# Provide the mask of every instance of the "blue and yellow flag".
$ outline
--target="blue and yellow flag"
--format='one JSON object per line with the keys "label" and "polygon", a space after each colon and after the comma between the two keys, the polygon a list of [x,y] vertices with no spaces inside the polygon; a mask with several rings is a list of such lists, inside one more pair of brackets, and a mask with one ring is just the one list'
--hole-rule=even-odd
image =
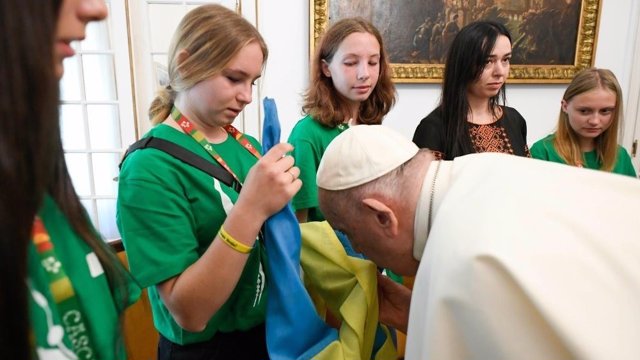
{"label": "blue and yellow flag", "polygon": [[[338,236],[326,222],[307,223],[300,226],[289,204],[265,222],[265,242],[268,258],[267,268],[270,285],[268,296],[266,326],[268,352],[272,359],[325,359],[329,360],[374,359],[379,360],[396,359],[397,355],[390,330],[378,323],[377,270],[373,263],[364,259],[352,250],[346,238]],[[264,99],[265,115],[263,137],[263,152],[267,151],[280,140],[280,127],[274,99]],[[340,330],[328,326],[319,316],[300,276],[301,266],[314,289],[341,322]]]}

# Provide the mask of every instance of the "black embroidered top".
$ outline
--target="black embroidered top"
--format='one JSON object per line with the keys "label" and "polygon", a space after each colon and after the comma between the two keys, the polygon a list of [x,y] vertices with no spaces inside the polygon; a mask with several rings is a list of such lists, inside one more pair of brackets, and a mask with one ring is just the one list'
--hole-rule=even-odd
{"label": "black embroidered top", "polygon": [[[490,124],[480,125],[469,123],[469,134],[471,142],[475,152],[498,152],[512,154],[520,156],[531,157],[529,149],[526,142],[527,129],[525,120],[515,109],[508,107],[502,106],[503,114],[501,118]],[[446,159],[444,152],[446,140],[444,126],[441,116],[440,108],[438,107],[427,116],[421,120],[414,134],[413,142],[421,148],[428,148],[434,151],[437,159]]]}

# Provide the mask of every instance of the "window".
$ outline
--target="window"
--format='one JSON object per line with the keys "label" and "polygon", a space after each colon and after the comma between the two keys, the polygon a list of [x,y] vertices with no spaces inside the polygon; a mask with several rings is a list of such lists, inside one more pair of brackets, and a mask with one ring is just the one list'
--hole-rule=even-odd
{"label": "window", "polygon": [[130,74],[128,41],[126,27],[126,14],[123,1],[106,1],[110,16],[105,20],[88,24],[86,39],[73,45],[77,55],[64,61],[65,73],[61,82],[61,130],[66,159],[74,186],[95,226],[107,240],[120,238],[115,221],[117,189],[117,183],[114,179],[118,173],[118,165],[121,155],[129,144],[135,140],[135,126]]}

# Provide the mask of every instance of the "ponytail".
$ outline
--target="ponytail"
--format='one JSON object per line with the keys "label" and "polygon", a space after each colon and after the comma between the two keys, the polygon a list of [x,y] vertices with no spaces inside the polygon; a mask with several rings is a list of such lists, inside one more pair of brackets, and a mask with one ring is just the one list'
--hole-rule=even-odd
{"label": "ponytail", "polygon": [[151,122],[154,125],[158,124],[164,121],[169,115],[173,106],[175,99],[176,95],[176,91],[168,84],[167,86],[159,90],[156,97],[152,102],[149,108],[148,114]]}
{"label": "ponytail", "polygon": [[263,62],[267,60],[268,54],[266,43],[255,27],[240,15],[224,6],[217,4],[206,4],[193,9],[184,16],[179,24],[172,38],[168,53],[167,74],[167,86],[160,89],[148,110],[148,115],[151,123],[155,125],[164,121],[170,114],[178,93],[188,90],[200,82],[221,73],[227,65],[242,48],[248,44],[255,41],[260,45],[263,56]]}

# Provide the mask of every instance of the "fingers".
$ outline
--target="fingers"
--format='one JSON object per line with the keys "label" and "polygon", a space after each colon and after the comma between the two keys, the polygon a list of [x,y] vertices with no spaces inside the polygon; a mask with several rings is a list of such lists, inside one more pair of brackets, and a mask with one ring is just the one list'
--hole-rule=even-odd
{"label": "fingers", "polygon": [[293,150],[293,145],[286,143],[279,143],[271,148],[263,157],[267,161],[271,162],[275,162],[283,158],[287,158],[287,154]]}
{"label": "fingers", "polygon": [[383,291],[385,293],[403,292],[407,288],[402,285],[397,283],[387,276],[381,274],[377,274],[378,286],[379,290]]}
{"label": "fingers", "polygon": [[293,146],[287,143],[280,143],[271,148],[263,157],[261,161],[264,165],[272,170],[276,174],[283,174],[275,176],[281,176],[285,184],[294,183],[299,178],[300,172],[299,168],[294,166],[294,159],[291,155],[287,155],[287,153],[293,150]]}
{"label": "fingers", "polygon": [[286,172],[291,178],[291,182],[295,182],[298,178],[300,174],[300,170],[298,167],[294,166],[293,166],[286,171]]}
{"label": "fingers", "polygon": [[[280,143],[271,148],[262,158],[260,162],[264,164],[267,167],[271,168],[274,172],[279,173],[283,173],[289,170],[293,167],[294,163],[294,159],[291,155],[287,155],[287,153],[293,150],[293,146],[287,143]],[[294,174],[296,178],[300,175],[298,174]]]}
{"label": "fingers", "polygon": [[294,165],[294,158],[286,154],[294,149],[292,145],[284,143],[276,145],[267,152],[251,169],[247,175],[238,202],[250,202],[255,211],[256,215],[265,219],[281,209],[286,205],[302,186],[302,182],[299,178],[300,174],[300,169]]}
{"label": "fingers", "polygon": [[386,292],[386,291],[392,290],[395,283],[391,279],[386,276],[382,274],[378,273],[377,276],[378,285],[379,289]]}

